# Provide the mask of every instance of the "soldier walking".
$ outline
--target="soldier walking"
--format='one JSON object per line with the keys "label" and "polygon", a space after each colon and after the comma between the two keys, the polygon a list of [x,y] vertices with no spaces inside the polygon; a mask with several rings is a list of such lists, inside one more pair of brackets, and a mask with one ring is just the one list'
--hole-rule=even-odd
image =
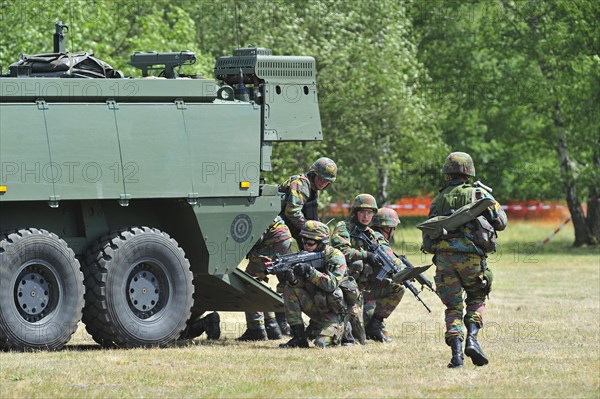
{"label": "soldier walking", "polygon": [[[485,239],[478,239],[482,234],[476,220],[465,224],[434,241],[428,239],[424,233],[423,250],[434,254],[433,261],[436,266],[435,280],[437,292],[445,306],[446,343],[451,349],[452,355],[448,368],[463,367],[462,343],[464,336],[463,320],[466,330],[465,355],[469,357],[476,366],[488,365],[489,360],[482,350],[477,340],[478,331],[483,327],[483,313],[485,309],[485,297],[490,293],[492,282],[492,273],[486,263],[487,251],[491,250]],[[470,155],[463,152],[452,152],[445,160],[442,171],[446,177],[446,181],[439,193],[432,201],[428,218],[451,215],[460,208],[483,198],[489,198],[495,201],[491,194],[478,182],[472,183],[471,178],[475,177],[475,167]],[[507,218],[499,203],[495,204],[484,211],[482,215],[496,231],[504,230],[507,224]],[[463,291],[467,293],[463,304]]]}

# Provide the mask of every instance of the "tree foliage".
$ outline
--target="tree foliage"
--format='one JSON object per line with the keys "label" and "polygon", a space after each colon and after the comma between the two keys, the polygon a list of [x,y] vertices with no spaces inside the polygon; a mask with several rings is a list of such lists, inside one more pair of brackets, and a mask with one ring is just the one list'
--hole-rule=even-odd
{"label": "tree foliage", "polygon": [[[600,178],[599,108],[600,98],[600,5],[592,1],[527,2],[503,0],[458,2],[450,0],[396,2],[392,0],[352,1],[197,0],[61,0],[0,0],[0,63],[3,71],[23,53],[51,52],[54,21],[61,20],[70,26],[67,49],[89,51],[127,74],[140,76],[128,63],[129,55],[136,51],[166,51],[193,50],[199,61],[188,71],[211,76],[215,59],[245,45],[268,47],[277,55],[312,55],[317,59],[319,100],[325,142],[276,144],[274,150],[274,171],[269,178],[275,182],[306,169],[319,156],[329,156],[339,164],[339,180],[328,194],[332,200],[350,200],[360,192],[374,193],[381,203],[403,196],[432,192],[441,181],[440,166],[448,151],[467,151],[473,155],[480,179],[497,189],[500,201],[511,199],[567,199],[577,230],[576,244],[600,241],[600,209],[598,185]],[[588,214],[584,217],[581,202],[587,202]]]}

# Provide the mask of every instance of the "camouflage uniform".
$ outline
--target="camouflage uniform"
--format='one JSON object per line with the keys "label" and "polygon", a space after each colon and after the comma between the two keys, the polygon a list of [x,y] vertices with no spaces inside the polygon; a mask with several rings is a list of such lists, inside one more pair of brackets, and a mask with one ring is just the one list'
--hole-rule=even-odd
{"label": "camouflage uniform", "polygon": [[[390,315],[404,295],[405,289],[401,286],[397,284],[393,284],[389,286],[394,292],[390,293],[380,293],[375,290],[365,292],[364,297],[364,304],[363,313],[364,323],[368,324],[375,311],[378,306],[385,306],[381,298],[378,302],[378,298],[394,297],[398,296],[398,302],[395,307],[389,311]],[[398,259],[391,248],[391,237],[386,238],[381,229],[387,227],[394,230],[400,222],[397,212],[390,208],[380,208],[374,217],[371,223],[371,227],[375,232],[380,233],[383,237],[384,245],[389,248],[388,253],[392,259]],[[398,294],[394,293],[399,290]],[[394,287],[395,285],[399,287]],[[390,305],[388,301],[388,306]]]}
{"label": "camouflage uniform", "polygon": [[[373,265],[367,262],[369,253],[366,248],[366,244],[362,240],[350,236],[355,228],[364,232],[371,241],[387,248],[388,255],[396,261],[396,265],[401,269],[402,263],[395,256],[387,241],[382,234],[373,230],[369,227],[361,224],[356,220],[356,211],[361,207],[355,204],[353,208],[353,217],[347,221],[342,221],[337,224],[332,236],[332,245],[343,253],[348,264],[349,273],[357,282],[362,295],[358,303],[349,310],[349,314],[354,334],[358,329],[360,334],[361,327],[366,330],[367,336],[381,342],[390,341],[385,334],[385,327],[383,320],[390,316],[400,302],[404,294],[404,287],[387,278],[381,281],[376,278],[381,269],[380,265]],[[369,327],[374,323],[378,324],[374,331]]]}
{"label": "camouflage uniform", "polygon": [[318,220],[318,190],[315,183],[315,176],[319,176],[324,180],[330,183],[335,181],[337,173],[337,166],[331,159],[323,157],[313,163],[305,174],[295,175],[288,178],[284,183],[279,186],[279,191],[285,193],[285,196],[280,215],[289,228],[292,235],[297,242],[300,249],[302,249],[299,234],[307,220]]}
{"label": "camouflage uniform", "polygon": [[[483,327],[483,314],[485,307],[485,297],[491,285],[491,281],[487,277],[492,275],[485,262],[486,252],[472,242],[472,224],[463,225],[457,232],[452,232],[442,239],[433,243],[431,250],[434,254],[433,261],[436,266],[435,280],[437,293],[446,307],[445,314],[446,331],[445,336],[446,343],[453,348],[453,357],[448,367],[462,367],[462,354],[457,358],[461,343],[464,337],[463,316],[465,305],[463,301],[463,290],[466,294],[466,312],[464,316],[464,322],[469,331],[468,337],[478,345],[475,339],[477,330]],[[443,172],[452,176],[431,203],[429,217],[449,215],[461,207],[484,197],[493,199],[492,195],[484,189],[468,182],[468,176],[476,176],[471,157],[464,153],[451,153],[445,161]],[[496,230],[503,230],[507,223],[507,216],[497,201],[494,206],[485,211],[484,215]],[[488,360],[478,346],[474,357],[468,353],[469,340],[465,352],[478,365],[487,364]]]}
{"label": "camouflage uniform", "polygon": [[307,221],[301,231],[300,235],[308,252],[323,252],[325,257],[323,271],[315,269],[312,265],[304,263],[297,263],[291,270],[287,270],[281,278],[287,282],[283,294],[286,316],[291,328],[293,337],[289,342],[279,345],[284,348],[308,347],[307,335],[302,318],[302,311],[310,317],[310,324],[313,328],[315,337],[315,345],[322,348],[339,343],[343,330],[343,323],[346,306],[343,293],[340,285],[345,278],[347,270],[345,258],[340,251],[328,245],[329,239],[329,228],[324,224],[317,221]]}
{"label": "camouflage uniform", "polygon": [[[246,268],[246,272],[252,276],[264,281],[268,281],[265,272],[267,265],[275,255],[281,255],[289,253],[291,248],[292,237],[288,228],[281,217],[277,216],[270,226],[268,227],[260,241],[251,250],[248,255],[249,262]],[[243,340],[263,340],[267,338],[272,339],[277,339],[281,338],[281,332],[277,323],[274,312],[246,312],[247,333],[240,338]],[[282,293],[283,287],[278,285],[278,292]]]}
{"label": "camouflage uniform", "polygon": [[311,324],[316,324],[321,329],[315,341],[315,346],[324,347],[339,343],[343,329],[343,323],[344,313],[329,307],[325,309],[319,307],[316,295],[325,295],[333,293],[338,287],[346,272],[346,262],[340,251],[330,246],[325,246],[326,272],[321,272],[313,268],[308,278],[295,286],[289,284],[285,286],[283,295],[287,320],[291,326],[303,324],[302,311],[311,319]]}

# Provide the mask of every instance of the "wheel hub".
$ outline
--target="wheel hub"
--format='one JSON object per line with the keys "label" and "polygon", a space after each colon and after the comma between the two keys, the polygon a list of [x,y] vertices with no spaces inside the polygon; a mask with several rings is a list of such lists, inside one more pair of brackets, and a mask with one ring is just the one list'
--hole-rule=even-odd
{"label": "wheel hub", "polygon": [[131,305],[137,310],[144,313],[152,311],[155,308],[159,301],[160,295],[160,284],[155,274],[148,270],[141,270],[132,275],[128,289],[128,292]]}
{"label": "wheel hub", "polygon": [[30,272],[23,276],[18,283],[17,288],[17,300],[20,310],[25,313],[32,316],[36,316],[42,313],[48,304],[50,298],[49,294],[50,286],[44,276],[37,272]]}

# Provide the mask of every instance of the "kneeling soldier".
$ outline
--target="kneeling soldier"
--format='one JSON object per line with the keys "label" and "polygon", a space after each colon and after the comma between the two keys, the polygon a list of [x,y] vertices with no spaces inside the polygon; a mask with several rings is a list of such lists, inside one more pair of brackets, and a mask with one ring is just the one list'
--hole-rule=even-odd
{"label": "kneeling soldier", "polygon": [[[355,278],[364,298],[350,311],[350,321],[352,325],[352,333],[362,342],[361,335],[365,334],[367,338],[379,342],[388,342],[392,340],[386,335],[384,320],[396,309],[404,294],[404,288],[398,283],[392,280],[391,275],[381,280],[377,278],[383,266],[375,253],[369,251],[365,241],[355,236],[356,233],[364,233],[367,238],[376,244],[384,246],[399,269],[402,263],[394,257],[388,242],[382,235],[369,227],[378,210],[375,198],[368,194],[360,194],[354,198],[350,219],[338,223],[332,236],[332,245],[341,251],[345,256],[349,269],[349,274]],[[363,299],[368,305],[367,313],[369,320],[363,321]]]}
{"label": "kneeling soldier", "polygon": [[324,258],[323,265],[318,269],[307,263],[298,263],[280,277],[287,282],[283,295],[286,316],[291,329],[293,338],[285,344],[280,344],[282,348],[309,347],[302,316],[302,311],[311,318],[311,325],[317,325],[320,329],[314,342],[316,346],[322,348],[339,343],[343,329],[344,315],[346,306],[340,284],[346,273],[346,264],[344,256],[340,251],[328,245],[329,239],[329,228],[321,222],[309,220],[304,225],[300,233],[304,250],[308,252],[323,252]]}

